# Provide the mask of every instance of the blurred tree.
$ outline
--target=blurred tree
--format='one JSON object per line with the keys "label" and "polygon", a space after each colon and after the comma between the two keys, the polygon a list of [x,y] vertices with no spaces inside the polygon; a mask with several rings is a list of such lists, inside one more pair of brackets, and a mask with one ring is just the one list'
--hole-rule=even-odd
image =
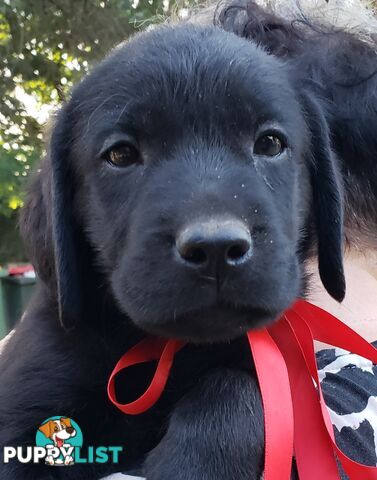
{"label": "blurred tree", "polygon": [[[0,0],[0,206],[0,217],[13,218],[15,213],[22,204],[26,180],[36,160],[40,158],[43,152],[42,131],[49,113],[65,99],[71,87],[96,61],[100,59],[115,45],[146,24],[159,22],[166,15],[171,7],[168,0]],[[181,9],[191,0],[180,0]]]}
{"label": "blurred tree", "polygon": [[88,69],[90,64],[103,57],[110,48],[130,35],[141,24],[149,19],[155,21],[170,6],[159,0],[57,0],[1,0],[0,9],[0,111],[0,215],[10,215],[22,205],[25,180],[35,160],[42,155],[42,125],[45,121],[49,110],[63,101],[72,84],[78,80]]}

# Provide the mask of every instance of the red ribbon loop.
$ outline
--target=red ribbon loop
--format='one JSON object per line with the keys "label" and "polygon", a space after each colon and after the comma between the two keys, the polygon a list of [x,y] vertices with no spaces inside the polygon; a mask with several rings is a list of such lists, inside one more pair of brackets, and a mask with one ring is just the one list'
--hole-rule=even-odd
{"label": "red ribbon loop", "polygon": [[[120,409],[123,413],[131,415],[137,415],[143,413],[152,407],[159,399],[165,387],[175,355],[185,344],[182,342],[171,340],[165,340],[157,338],[146,338],[123,355],[116,365],[109,379],[107,392],[112,403]],[[115,376],[122,370],[131,366],[157,360],[159,361],[153,378],[148,388],[142,396],[130,403],[122,404],[117,401],[115,391]]]}
{"label": "red ribbon loop", "polygon": [[[335,444],[333,428],[321,389],[313,342],[316,340],[351,351],[377,364],[377,349],[331,314],[303,300],[299,300],[283,315],[279,322],[266,329],[251,331],[247,334],[255,365],[262,396],[265,419],[265,480],[289,480],[291,476],[291,466],[294,449],[300,480],[339,480],[339,475],[335,455],[351,480],[377,480],[377,468],[360,464],[347,457]],[[145,412],[157,402],[164,390],[175,355],[185,344],[179,341],[147,338],[135,346],[120,359],[110,377],[108,385],[108,395],[113,404],[126,414],[135,415]],[[156,371],[150,385],[143,395],[131,403],[122,404],[117,401],[115,393],[115,376],[122,370],[130,366],[150,361],[158,361]]]}

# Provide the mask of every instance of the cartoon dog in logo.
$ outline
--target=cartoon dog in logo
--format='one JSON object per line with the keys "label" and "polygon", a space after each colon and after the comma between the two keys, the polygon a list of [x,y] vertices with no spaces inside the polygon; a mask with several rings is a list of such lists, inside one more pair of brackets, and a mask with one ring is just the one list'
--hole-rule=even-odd
{"label": "cartoon dog in logo", "polygon": [[[69,453],[73,447],[67,443],[67,440],[75,436],[76,432],[75,428],[73,427],[69,418],[61,417],[60,419],[54,420],[50,420],[40,426],[39,429],[45,436],[53,442],[53,445],[47,445],[46,449],[51,452],[45,457],[45,462],[49,465],[73,465],[74,463],[73,457],[67,453],[67,448]],[[59,455],[53,454],[53,448],[55,452],[60,452],[63,457],[55,458]]]}

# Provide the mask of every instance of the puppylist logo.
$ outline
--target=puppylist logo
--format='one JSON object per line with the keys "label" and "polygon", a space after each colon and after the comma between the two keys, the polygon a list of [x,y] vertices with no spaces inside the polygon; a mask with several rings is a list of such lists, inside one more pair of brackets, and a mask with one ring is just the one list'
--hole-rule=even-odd
{"label": "puppylist logo", "polygon": [[36,434],[36,446],[44,448],[46,452],[45,463],[49,465],[74,465],[76,456],[75,447],[81,449],[83,442],[83,436],[81,430],[75,421],[67,417],[52,417],[40,425]]}
{"label": "puppylist logo", "polygon": [[38,463],[42,461],[47,465],[52,466],[73,466],[76,464],[111,463],[115,464],[119,463],[119,457],[124,448],[119,446],[96,447],[90,446],[83,448],[83,434],[78,424],[72,419],[68,417],[55,416],[47,419],[38,427],[36,434],[36,446],[17,447],[11,446],[5,446],[3,453],[4,464],[13,461],[17,461],[21,463]]}

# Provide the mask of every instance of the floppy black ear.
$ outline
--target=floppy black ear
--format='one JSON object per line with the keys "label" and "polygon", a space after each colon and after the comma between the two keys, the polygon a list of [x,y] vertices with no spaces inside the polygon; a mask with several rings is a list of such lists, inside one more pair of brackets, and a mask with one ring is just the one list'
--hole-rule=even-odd
{"label": "floppy black ear", "polygon": [[90,264],[88,257],[90,250],[77,223],[75,212],[75,177],[73,173],[71,158],[71,141],[73,125],[70,121],[68,107],[64,107],[59,114],[53,131],[47,155],[44,159],[30,187],[20,219],[21,230],[28,253],[40,279],[47,287],[50,294],[58,300],[60,321],[65,328],[69,329],[76,325],[83,317],[83,304],[88,286],[92,280],[85,279],[84,274],[91,277]]}
{"label": "floppy black ear", "polygon": [[79,184],[72,154],[72,137],[75,131],[75,117],[71,116],[68,104],[60,111],[52,133],[47,155],[44,159],[30,187],[20,219],[20,227],[29,256],[42,282],[46,285],[49,295],[57,299],[60,322],[65,329],[69,330],[83,322],[93,322],[102,315],[104,293],[107,284],[97,268],[94,251],[86,237],[78,215],[77,188]]}
{"label": "floppy black ear", "polygon": [[60,322],[65,329],[70,329],[84,322],[93,322],[101,316],[103,291],[106,287],[105,283],[96,266],[96,258],[93,249],[86,236],[79,218],[79,203],[77,197],[78,188],[80,180],[77,175],[72,152],[73,137],[75,128],[75,116],[69,112],[69,104],[60,111],[50,142],[52,217],[52,235],[55,263],[55,270]]}
{"label": "floppy black ear", "polygon": [[83,273],[85,258],[85,243],[75,215],[75,178],[72,164],[71,151],[73,123],[70,118],[67,105],[59,113],[51,138],[49,155],[51,164],[52,232],[55,263],[55,269],[60,320],[65,329],[69,329],[75,326],[81,319],[84,313],[83,304],[84,297],[83,290],[84,277]]}
{"label": "floppy black ear", "polygon": [[336,158],[331,146],[329,127],[321,103],[312,95],[308,93],[303,95],[303,103],[311,136],[311,150],[312,154],[311,171],[311,179],[313,194],[313,205],[317,235],[319,272],[323,285],[331,296],[338,301],[342,301],[345,295],[345,282],[343,264],[343,200],[341,176],[337,166]]}

